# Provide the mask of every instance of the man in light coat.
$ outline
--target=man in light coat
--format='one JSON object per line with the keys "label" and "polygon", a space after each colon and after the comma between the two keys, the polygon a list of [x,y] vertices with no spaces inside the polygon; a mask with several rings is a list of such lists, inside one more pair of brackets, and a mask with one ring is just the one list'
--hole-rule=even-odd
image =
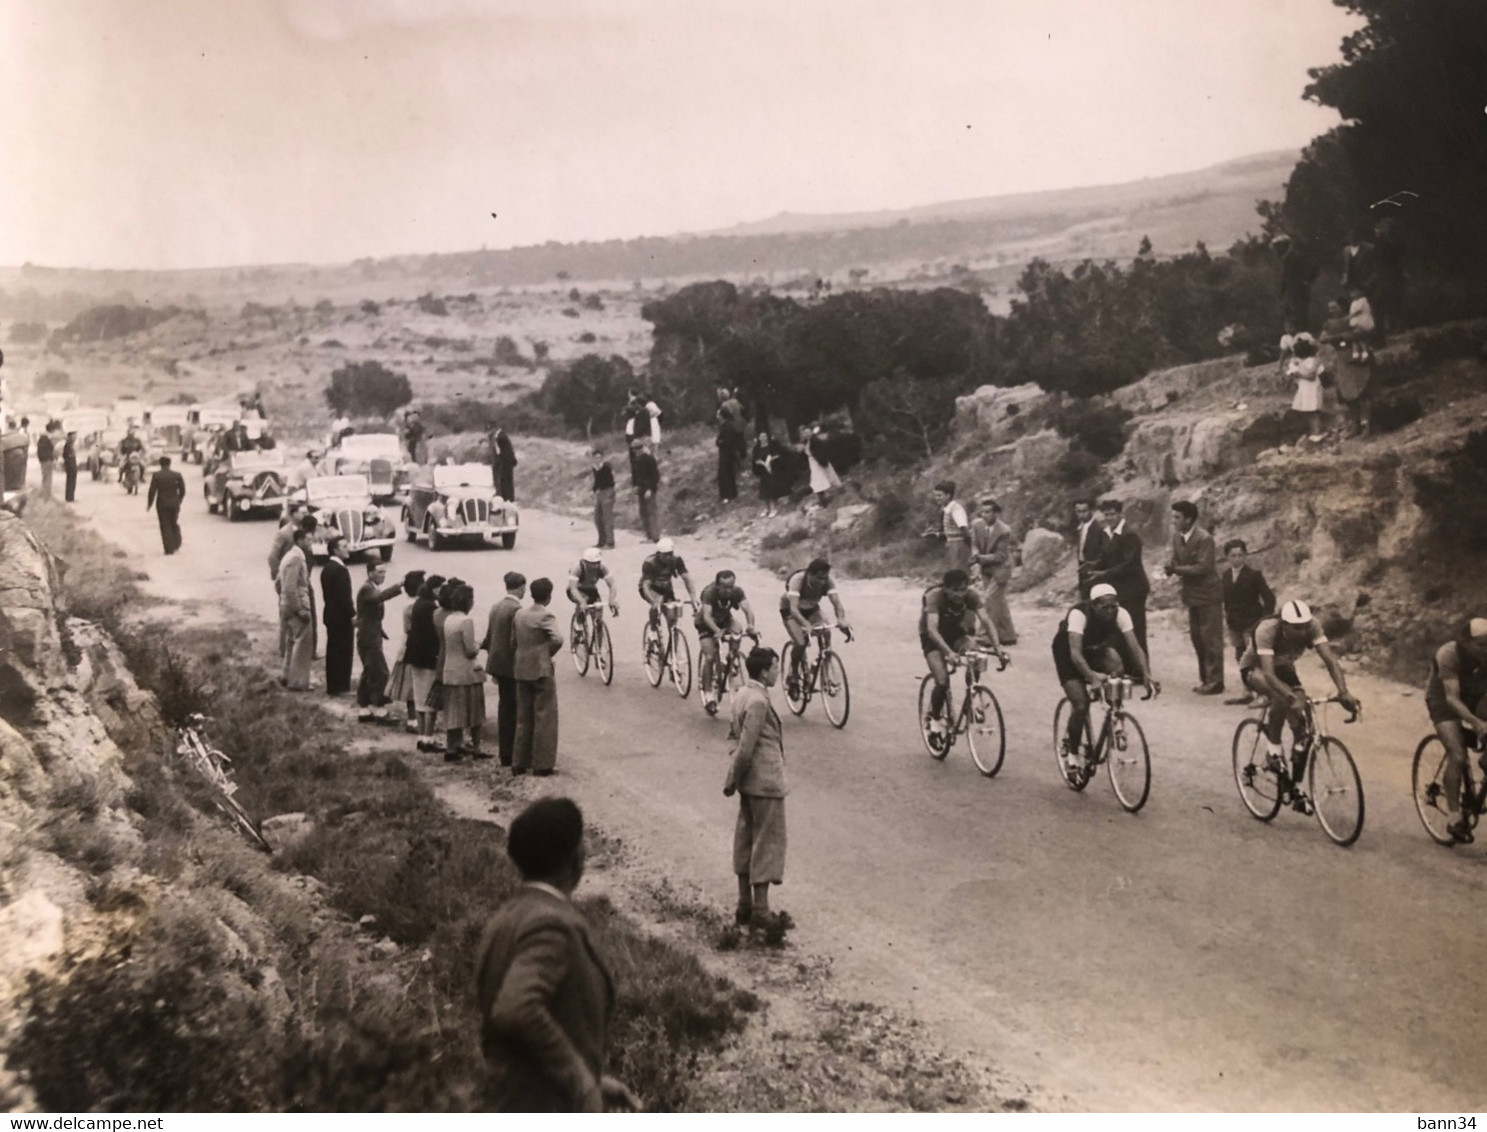
{"label": "man in light coat", "polygon": [[530,583],[532,604],[515,613],[512,620],[514,649],[513,676],[517,685],[517,714],[512,767],[513,776],[532,772],[536,777],[554,774],[558,739],[558,706],[552,657],[562,648],[563,640],[554,615],[549,608],[553,587],[551,579],[539,578]]}
{"label": "man in light coat", "polygon": [[1174,528],[1171,556],[1164,569],[1167,576],[1177,576],[1181,583],[1181,598],[1189,613],[1190,637],[1198,660],[1199,684],[1193,690],[1200,695],[1214,695],[1224,692],[1224,626],[1223,587],[1218,571],[1215,544],[1211,534],[1197,525],[1198,509],[1191,501],[1178,501],[1172,505]]}
{"label": "man in light coat", "polygon": [[1015,557],[1015,541],[1011,528],[1001,519],[1001,508],[994,498],[981,499],[977,517],[971,526],[971,560],[980,577],[982,595],[987,615],[995,627],[1001,645],[1017,644],[1017,636],[1006,594],[1013,570]]}
{"label": "man in light coat", "polygon": [[280,619],[284,646],[282,683],[291,690],[309,691],[316,643],[315,610],[310,578],[311,532],[303,526],[296,529],[292,545],[279,564],[278,578]]}
{"label": "man in light coat", "polygon": [[787,791],[781,721],[771,702],[768,690],[779,680],[779,658],[774,649],[755,647],[744,660],[749,680],[734,702],[731,733],[736,743],[724,787],[725,796],[739,795],[739,812],[735,829],[733,863],[738,882],[739,900],[736,917],[737,923],[770,927],[769,887],[783,881],[786,847],[785,798]]}
{"label": "man in light coat", "polygon": [[498,749],[500,766],[513,767],[518,709],[518,688],[514,673],[515,660],[514,621],[527,590],[526,578],[521,573],[513,571],[504,574],[505,596],[493,605],[490,611],[484,644],[487,654],[486,672],[495,680],[498,691],[497,720]]}

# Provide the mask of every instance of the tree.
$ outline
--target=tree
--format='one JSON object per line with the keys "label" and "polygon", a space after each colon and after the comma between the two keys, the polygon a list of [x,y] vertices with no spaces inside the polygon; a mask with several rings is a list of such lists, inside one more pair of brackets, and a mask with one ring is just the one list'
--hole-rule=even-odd
{"label": "tree", "polygon": [[570,428],[581,429],[590,436],[596,428],[603,432],[616,424],[627,399],[628,389],[635,383],[635,375],[629,361],[618,354],[605,358],[588,353],[567,366],[555,369],[544,382],[538,398],[539,407],[560,417]]}
{"label": "tree", "polygon": [[406,376],[392,371],[376,360],[348,364],[333,371],[326,393],[326,401],[337,413],[387,417],[412,401],[412,389]]}
{"label": "tree", "polygon": [[9,335],[10,341],[20,344],[30,344],[42,341],[47,337],[48,331],[46,323],[39,321],[19,321],[12,324]]}

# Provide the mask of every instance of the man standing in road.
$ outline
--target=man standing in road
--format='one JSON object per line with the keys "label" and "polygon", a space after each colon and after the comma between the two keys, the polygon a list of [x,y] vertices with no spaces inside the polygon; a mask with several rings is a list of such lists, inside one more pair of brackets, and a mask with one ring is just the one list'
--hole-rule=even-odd
{"label": "man standing in road", "polygon": [[1197,525],[1198,507],[1190,501],[1178,501],[1171,506],[1175,527],[1170,558],[1164,568],[1165,575],[1179,577],[1181,584],[1181,598],[1189,613],[1190,637],[1198,659],[1199,683],[1193,690],[1200,695],[1214,695],[1224,692],[1223,588],[1217,570],[1215,545],[1211,534]]}
{"label": "man standing in road", "polygon": [[1076,523],[1075,545],[1078,570],[1078,587],[1081,600],[1088,600],[1091,583],[1089,577],[1098,564],[1108,541],[1108,535],[1096,515],[1093,502],[1081,499],[1074,504]]}
{"label": "man standing in road", "polygon": [[1146,603],[1150,585],[1142,560],[1143,548],[1139,535],[1129,527],[1123,516],[1123,505],[1119,500],[1108,499],[1101,502],[1100,509],[1106,529],[1107,541],[1097,567],[1089,573],[1089,583],[1104,583],[1114,587],[1120,606],[1127,611],[1133,623],[1135,635],[1144,653],[1150,656],[1147,642]]}
{"label": "man standing in road", "polygon": [[485,1108],[498,1112],[600,1112],[606,1109],[639,1109],[639,1102],[622,1083],[603,1072],[615,1002],[614,986],[584,917],[570,899],[582,876],[585,860],[582,811],[570,799],[549,797],[533,802],[510,823],[506,849],[523,882],[491,920],[481,937],[475,965],[482,1048],[489,1071]]}
{"label": "man standing in road", "polygon": [[504,575],[505,596],[493,605],[490,611],[484,645],[487,655],[486,671],[496,682],[498,695],[497,716],[497,735],[500,766],[513,767],[518,713],[518,687],[514,672],[516,651],[513,624],[527,590],[526,580],[523,574],[511,570]]}
{"label": "man standing in road", "polygon": [[316,647],[313,592],[310,581],[310,556],[313,536],[310,528],[302,525],[294,529],[292,545],[281,561],[277,576],[281,625],[281,638],[284,642],[282,683],[292,691],[306,691],[310,689],[311,671]]}
{"label": "man standing in road", "polygon": [[36,442],[35,452],[40,472],[40,497],[49,500],[53,498],[53,480],[55,461],[55,446],[52,434],[54,427],[49,421]]}
{"label": "man standing in road", "polygon": [[633,464],[633,478],[638,497],[641,522],[646,542],[654,543],[660,540],[660,528],[657,495],[661,477],[659,467],[648,440],[638,444]]}
{"label": "man standing in road", "polygon": [[970,562],[972,534],[969,520],[964,506],[955,499],[956,483],[946,480],[935,486],[933,493],[934,502],[939,511],[938,539],[946,548],[946,569],[966,569]]}
{"label": "man standing in road", "polygon": [[994,498],[986,497],[981,500],[978,515],[971,527],[971,562],[980,575],[982,595],[987,615],[992,622],[1001,645],[1016,645],[1017,637],[1006,595],[1013,569],[1015,553],[1014,539],[1011,529],[1001,518],[1001,507]]}
{"label": "man standing in road", "polygon": [[594,502],[594,519],[596,530],[596,545],[603,549],[615,548],[614,532],[615,482],[613,469],[600,449],[595,448],[591,453],[592,487]]}
{"label": "man standing in road", "polygon": [[349,571],[344,563],[349,556],[343,537],[332,534],[327,543],[327,559],[321,575],[323,606],[322,620],[327,634],[325,653],[326,695],[337,696],[350,692],[354,637],[355,608]]}
{"label": "man standing in road", "polygon": [[147,511],[153,506],[156,511],[165,555],[172,555],[182,546],[182,537],[179,522],[179,511],[186,495],[186,486],[183,476],[171,468],[171,459],[162,455],[159,462],[159,470],[152,475],[147,494]]}
{"label": "man standing in road", "polygon": [[772,649],[755,646],[744,660],[748,681],[735,700],[730,734],[736,743],[723,789],[725,796],[739,795],[739,811],[734,835],[733,866],[738,882],[737,924],[770,927],[776,922],[769,909],[769,887],[783,882],[786,847],[785,799],[787,791],[781,721],[770,700],[769,689],[777,683],[780,668],[778,654]]}
{"label": "man standing in road", "polygon": [[514,646],[513,675],[517,683],[517,717],[512,769],[514,776],[530,772],[538,777],[554,774],[558,736],[558,706],[552,657],[561,649],[563,642],[555,617],[549,607],[554,585],[548,578],[537,578],[530,585],[532,604],[516,612],[512,621]]}
{"label": "man standing in road", "polygon": [[74,503],[75,499],[78,471],[78,465],[76,447],[76,431],[68,431],[66,435],[63,451],[63,460],[65,480],[65,491],[64,498],[66,503]]}
{"label": "man standing in road", "polygon": [[357,688],[357,704],[363,710],[359,718],[361,722],[382,722],[390,718],[377,711],[389,702],[386,695],[389,673],[382,642],[387,639],[383,626],[386,602],[403,590],[402,582],[384,588],[388,571],[381,561],[374,559],[367,564],[367,578],[357,593],[355,611],[356,648],[362,669]]}
{"label": "man standing in road", "polygon": [[414,463],[421,463],[420,457],[423,453],[423,443],[426,430],[421,420],[421,415],[417,409],[410,409],[406,412],[403,433],[404,442],[408,452],[410,461]]}

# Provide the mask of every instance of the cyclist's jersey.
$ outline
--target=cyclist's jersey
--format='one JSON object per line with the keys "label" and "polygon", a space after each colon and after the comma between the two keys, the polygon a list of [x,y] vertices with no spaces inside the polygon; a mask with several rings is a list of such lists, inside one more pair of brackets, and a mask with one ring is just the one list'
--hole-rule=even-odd
{"label": "cyclist's jersey", "polygon": [[799,570],[791,574],[787,580],[785,591],[780,600],[780,612],[787,615],[791,611],[790,598],[792,594],[797,595],[799,608],[802,613],[809,614],[819,609],[822,600],[837,592],[834,582],[829,573],[825,575],[810,575],[807,571]]}
{"label": "cyclist's jersey", "polygon": [[660,554],[652,554],[645,559],[641,569],[640,592],[644,596],[644,588],[647,584],[665,600],[675,600],[675,595],[672,582],[674,578],[688,573],[686,565],[680,556],[672,554],[668,561],[662,562]]}
{"label": "cyclist's jersey", "polygon": [[928,634],[931,618],[941,638],[952,647],[960,640],[974,632],[974,614],[983,607],[979,595],[969,590],[957,594],[945,589],[943,585],[933,585],[924,592],[919,626],[922,646],[926,649],[938,648]]}
{"label": "cyclist's jersey", "polygon": [[1462,655],[1456,643],[1452,641],[1440,647],[1432,659],[1426,690],[1426,702],[1438,701],[1442,706],[1445,701],[1444,678],[1454,678],[1458,680],[1463,702],[1474,709],[1487,695],[1487,666]]}
{"label": "cyclist's jersey", "polygon": [[1115,646],[1123,642],[1125,633],[1134,632],[1134,623],[1129,613],[1124,607],[1118,606],[1114,620],[1106,620],[1092,616],[1091,607],[1086,603],[1080,603],[1071,608],[1061,622],[1056,637],[1066,640],[1072,634],[1081,634],[1083,638],[1083,649],[1087,652],[1101,648]]}
{"label": "cyclist's jersey", "polygon": [[701,592],[698,611],[694,618],[694,626],[700,634],[710,634],[711,630],[707,626],[703,618],[703,610],[707,611],[720,629],[727,631],[731,626],[733,612],[739,609],[745,600],[744,590],[736,585],[725,590],[716,583],[710,583]]}
{"label": "cyclist's jersey", "polygon": [[1329,641],[1319,621],[1314,616],[1305,627],[1305,633],[1299,642],[1289,638],[1282,632],[1282,622],[1278,616],[1271,616],[1261,620],[1251,632],[1249,643],[1239,663],[1240,671],[1260,667],[1260,657],[1272,656],[1277,667],[1293,667],[1296,661],[1306,650]]}
{"label": "cyclist's jersey", "polygon": [[581,560],[570,573],[569,581],[588,602],[599,601],[599,586],[601,581],[611,576],[609,569],[603,562],[595,563]]}

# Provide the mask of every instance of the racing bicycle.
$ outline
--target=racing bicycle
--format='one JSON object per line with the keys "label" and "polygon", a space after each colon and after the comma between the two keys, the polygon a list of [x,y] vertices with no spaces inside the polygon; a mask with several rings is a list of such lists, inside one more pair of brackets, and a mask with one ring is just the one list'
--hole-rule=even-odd
{"label": "racing bicycle", "polygon": [[1436,733],[1431,732],[1417,745],[1412,766],[1412,787],[1415,806],[1429,836],[1437,843],[1450,846],[1459,842],[1446,828],[1458,817],[1463,821],[1468,832],[1474,829],[1487,806],[1487,773],[1479,784],[1471,755],[1487,751],[1487,735],[1468,733],[1465,737],[1468,755],[1461,779],[1460,814],[1448,810],[1445,782],[1448,760],[1444,744]]}
{"label": "racing bicycle", "polygon": [[[951,677],[958,668],[964,671],[965,690],[959,706],[955,705],[954,679],[950,680],[939,721],[946,723],[943,731],[935,731],[930,728],[930,705],[935,685],[933,674],[926,674],[921,681],[918,700],[918,716],[922,741],[931,757],[943,761],[948,755],[958,737],[964,735],[973,761],[980,772],[987,777],[994,777],[1001,768],[1005,755],[1006,739],[1002,713],[995,695],[982,681],[994,653],[979,647],[946,656],[946,665]],[[1009,662],[1006,656],[997,657],[999,672],[1005,670]]]}
{"label": "racing bicycle", "polygon": [[[1061,777],[1069,788],[1077,792],[1083,791],[1102,763],[1106,767],[1110,783],[1119,804],[1126,812],[1137,813],[1149,797],[1150,777],[1149,750],[1141,724],[1125,707],[1130,698],[1135,683],[1128,677],[1116,677],[1088,687],[1089,705],[1078,750],[1072,758],[1066,758],[1065,741],[1069,716],[1073,709],[1069,699],[1065,696],[1056,707],[1053,730],[1055,760]],[[1093,727],[1096,707],[1103,706],[1103,717],[1097,730]],[[1149,690],[1141,697],[1147,701],[1153,695]]]}
{"label": "racing bicycle", "polygon": [[199,713],[192,713],[184,726],[176,728],[177,752],[208,786],[214,804],[249,840],[255,847],[265,851],[271,850],[257,823],[235,799],[237,786],[231,777],[229,756],[209,745],[203,731],[207,718]]}
{"label": "racing bicycle", "polygon": [[[690,694],[693,674],[690,646],[680,624],[681,610],[692,603],[672,600],[662,603],[660,612],[654,611],[646,618],[642,639],[643,657],[648,680],[653,688],[658,687],[668,673],[679,695],[684,699]],[[670,629],[663,638],[661,623],[663,616]]]}
{"label": "racing bicycle", "polygon": [[[1233,739],[1233,769],[1238,792],[1246,808],[1260,821],[1270,822],[1287,801],[1302,815],[1314,814],[1326,835],[1339,846],[1350,846],[1358,839],[1364,825],[1365,805],[1362,785],[1354,760],[1345,745],[1326,731],[1325,705],[1340,701],[1335,696],[1306,700],[1300,741],[1292,756],[1270,754],[1262,726],[1270,707],[1240,722]],[[1346,722],[1355,722],[1358,713],[1350,710]]]}
{"label": "racing bicycle", "polygon": [[[715,716],[720,702],[726,693],[731,697],[743,683],[743,655],[742,642],[745,637],[751,637],[757,644],[758,636],[757,631],[739,630],[727,630],[719,637],[718,660],[714,663],[711,682],[713,695],[711,700],[704,694],[702,698],[705,711],[711,716]],[[703,687],[704,693],[710,689]]]}
{"label": "racing bicycle", "polygon": [[575,667],[580,676],[585,676],[592,661],[605,685],[612,685],[614,673],[612,640],[604,618],[605,604],[601,602],[590,602],[575,607],[570,625],[569,645]]}
{"label": "racing bicycle", "polygon": [[[803,716],[813,694],[819,693],[828,719],[838,729],[844,728],[850,711],[850,694],[847,674],[843,663],[830,644],[830,625],[811,626],[810,639],[804,647],[798,648],[791,642],[787,647],[786,700],[795,716]],[[807,661],[812,640],[816,646],[814,660]],[[849,643],[853,638],[849,630],[842,630]]]}

